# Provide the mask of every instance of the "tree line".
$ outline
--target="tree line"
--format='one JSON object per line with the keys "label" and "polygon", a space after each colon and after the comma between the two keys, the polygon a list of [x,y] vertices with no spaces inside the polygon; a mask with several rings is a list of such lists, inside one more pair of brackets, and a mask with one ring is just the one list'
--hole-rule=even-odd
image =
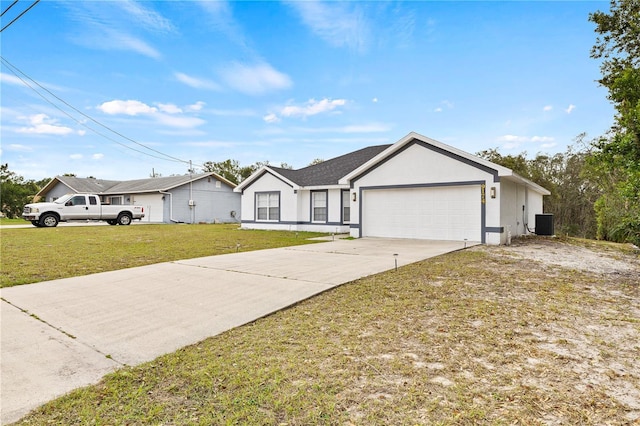
{"label": "tree line", "polygon": [[[520,175],[550,190],[552,194],[545,198],[545,211],[554,214],[555,228],[558,233],[574,236],[640,244],[640,0],[611,0],[609,13],[598,11],[590,14],[588,20],[595,24],[596,41],[591,51],[591,57],[601,61],[602,78],[598,82],[608,90],[608,98],[615,107],[614,125],[606,134],[589,141],[583,133],[565,152],[552,155],[538,153],[535,157],[529,159],[526,152],[516,155],[501,155],[496,148],[477,153],[481,157],[509,168]],[[9,170],[8,164],[3,164],[0,171],[0,192],[2,211],[7,217],[19,217],[23,205],[31,201],[33,197],[49,180],[27,181]],[[237,160],[228,159],[220,162],[207,161],[204,165],[204,171],[216,173],[234,183],[239,183],[268,162],[259,162],[249,166],[241,166]],[[318,164],[322,159],[315,159],[311,164]],[[279,167],[292,168],[283,162]]]}

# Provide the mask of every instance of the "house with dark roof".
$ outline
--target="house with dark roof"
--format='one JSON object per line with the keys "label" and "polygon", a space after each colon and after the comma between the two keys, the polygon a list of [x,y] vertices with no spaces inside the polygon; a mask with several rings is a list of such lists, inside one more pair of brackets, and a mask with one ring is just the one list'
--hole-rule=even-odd
{"label": "house with dark roof", "polygon": [[550,195],[548,190],[515,174],[512,170],[413,132],[391,145],[370,146],[302,169],[293,170],[264,166],[236,187],[235,191],[241,193],[242,227],[256,229],[276,229],[348,233],[353,237],[385,237],[463,241],[496,244],[507,243],[511,237],[532,233],[536,216],[543,213],[543,195]]}
{"label": "house with dark roof", "polygon": [[240,214],[240,195],[233,191],[236,185],[215,173],[206,173],[122,181],[66,176],[56,176],[37,194],[38,200],[50,202],[68,193],[90,193],[99,195],[103,203],[122,205],[140,205],[144,207],[145,217],[141,222],[168,223],[218,223],[239,222]]}

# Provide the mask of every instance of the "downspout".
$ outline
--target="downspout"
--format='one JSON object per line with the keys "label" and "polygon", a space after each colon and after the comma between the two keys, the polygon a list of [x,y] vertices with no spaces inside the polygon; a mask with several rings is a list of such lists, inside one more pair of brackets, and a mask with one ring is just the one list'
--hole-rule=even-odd
{"label": "downspout", "polygon": [[170,201],[170,221],[176,223],[181,223],[173,218],[173,216],[172,211],[173,213],[172,204],[172,195],[170,192],[160,191],[159,192],[159,193],[167,195],[169,195]]}

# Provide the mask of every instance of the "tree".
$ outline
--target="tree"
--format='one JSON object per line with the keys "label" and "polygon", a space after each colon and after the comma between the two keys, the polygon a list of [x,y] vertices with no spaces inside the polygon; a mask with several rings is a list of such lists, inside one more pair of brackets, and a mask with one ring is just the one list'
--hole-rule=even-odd
{"label": "tree", "polygon": [[203,168],[205,172],[211,172],[215,173],[224,178],[236,184],[241,181],[240,168],[239,162],[236,160],[227,159],[226,161],[216,162],[208,161],[203,164]]}
{"label": "tree", "polygon": [[[538,154],[532,159],[527,158],[526,152],[516,155],[503,156],[495,149],[481,151],[478,156],[511,169],[517,174],[534,182],[544,187],[550,191],[551,195],[545,197],[545,211],[554,215],[555,230],[559,234],[565,234],[587,238],[594,238],[596,234],[596,218],[593,206],[601,193],[596,182],[586,173],[588,152],[586,150],[576,151],[570,145],[565,153],[558,153],[554,155]],[[583,144],[584,135],[580,135],[577,139],[578,144]]]}
{"label": "tree", "polygon": [[613,104],[616,110],[614,125],[608,134],[594,141],[591,154],[588,160],[592,175],[599,178],[603,193],[595,205],[597,214],[599,237],[620,242],[628,241],[640,245],[640,0],[611,0],[609,13],[597,12],[590,14],[589,20],[597,25],[595,31],[598,35],[590,56],[595,59],[602,59],[601,69],[602,77],[598,82],[608,89],[608,98]]}
{"label": "tree", "polygon": [[25,181],[24,178],[9,170],[8,163],[0,165],[0,203],[2,212],[9,218],[18,218],[22,213],[24,205],[33,201],[33,197],[37,194],[39,188],[34,181]]}
{"label": "tree", "polygon": [[325,160],[320,158],[316,158],[310,162],[308,166],[316,165],[321,163],[325,161]]}
{"label": "tree", "polygon": [[213,172],[230,181],[236,184],[241,182],[262,166],[262,163],[255,163],[254,165],[246,166],[241,166],[237,160],[228,159],[224,161],[218,162],[207,161],[203,165],[204,172]]}

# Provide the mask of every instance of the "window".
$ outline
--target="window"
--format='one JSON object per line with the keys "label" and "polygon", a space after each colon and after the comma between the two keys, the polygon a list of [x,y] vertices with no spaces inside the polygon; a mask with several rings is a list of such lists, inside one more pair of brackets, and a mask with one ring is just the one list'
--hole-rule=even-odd
{"label": "window", "polygon": [[312,197],[312,222],[327,222],[327,191],[317,191],[311,193]]}
{"label": "window", "polygon": [[280,207],[279,202],[279,192],[270,192],[268,193],[256,193],[256,220],[263,221],[277,221],[280,219],[279,214]]}
{"label": "window", "polygon": [[86,203],[85,196],[75,196],[70,200],[71,201],[67,204],[73,206],[82,205],[86,205]]}
{"label": "window", "polygon": [[97,202],[97,197],[93,196],[91,196],[89,197],[90,205],[95,205],[99,204]]}
{"label": "window", "polygon": [[342,222],[346,224],[346,223],[350,223],[350,192],[351,191],[347,190],[346,191],[342,191]]}

